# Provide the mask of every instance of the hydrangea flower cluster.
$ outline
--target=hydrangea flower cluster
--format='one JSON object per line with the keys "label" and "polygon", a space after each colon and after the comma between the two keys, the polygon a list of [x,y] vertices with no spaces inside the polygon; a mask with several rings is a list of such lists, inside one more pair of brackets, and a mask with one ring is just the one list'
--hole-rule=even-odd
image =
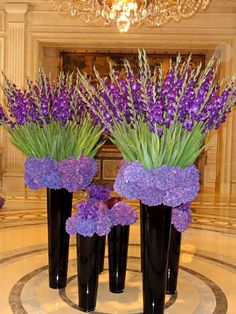
{"label": "hydrangea flower cluster", "polygon": [[88,186],[87,191],[89,195],[89,198],[92,198],[98,200],[106,201],[110,199],[110,195],[111,189],[110,187],[105,185],[101,185],[91,184],[92,185]]}
{"label": "hydrangea flower cluster", "polygon": [[182,204],[179,206],[172,209],[172,225],[173,223],[177,231],[182,232],[184,232],[189,226],[192,220],[191,216],[190,207],[190,203],[185,203],[187,204]]}
{"label": "hydrangea flower cluster", "polygon": [[179,206],[183,203],[187,203],[193,200],[197,195],[199,188],[199,173],[194,164],[183,169],[179,167],[163,166],[153,169],[145,169],[139,161],[134,162],[123,162],[117,176],[114,185],[114,191],[131,200],[140,199],[145,204],[152,206],[163,204],[171,207],[175,207]]}
{"label": "hydrangea flower cluster", "polygon": [[81,189],[86,189],[91,182],[93,178],[96,174],[98,170],[97,164],[95,160],[91,159],[84,155],[82,155],[78,161],[73,157],[69,157],[68,159],[58,162],[50,157],[40,158],[27,158],[24,166],[25,172],[25,181],[27,186],[32,189],[35,190],[45,187],[47,188],[56,189],[64,188],[71,192]]}
{"label": "hydrangea flower cluster", "polygon": [[110,232],[111,228],[117,225],[129,225],[135,223],[137,220],[137,214],[135,210],[129,205],[120,199],[121,198],[111,197],[108,194],[108,190],[110,193],[110,188],[106,186],[97,186],[93,183],[88,189],[88,199],[84,201],[80,202],[76,205],[77,211],[73,216],[68,218],[66,224],[66,231],[71,235],[79,234],[90,237],[96,234],[100,236],[104,236]]}
{"label": "hydrangea flower cluster", "polygon": [[166,165],[153,169],[145,169],[139,161],[130,163],[123,162],[117,176],[114,186],[114,190],[121,195],[131,200],[140,199],[145,205],[154,206],[163,204],[173,208],[172,213],[172,222],[177,230],[181,232],[185,231],[188,227],[191,221],[190,207],[190,203],[197,195],[199,188],[199,173],[194,164],[185,168],[166,166]]}

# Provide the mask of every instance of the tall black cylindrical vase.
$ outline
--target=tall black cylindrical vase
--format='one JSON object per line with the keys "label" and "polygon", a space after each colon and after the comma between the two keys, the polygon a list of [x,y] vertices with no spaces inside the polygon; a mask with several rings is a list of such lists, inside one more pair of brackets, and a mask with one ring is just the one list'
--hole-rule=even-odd
{"label": "tall black cylindrical vase", "polygon": [[170,243],[169,252],[168,266],[167,273],[167,280],[166,293],[169,294],[175,294],[177,291],[177,282],[178,278],[179,262],[180,253],[181,241],[181,232],[178,232],[172,224],[171,231]]}
{"label": "tall black cylindrical vase", "polygon": [[129,232],[130,226],[123,226],[120,225],[112,227],[112,228],[108,236],[108,251],[109,273],[109,286],[110,292],[117,293],[122,293],[125,288],[125,281],[127,264],[128,248],[129,236]]}
{"label": "tall black cylindrical vase", "polygon": [[143,272],[143,255],[144,257],[143,248],[144,242],[145,242],[143,238],[144,236],[143,228],[142,219],[142,214],[143,212],[142,207],[143,205],[141,201],[140,202],[140,249],[141,263],[140,268],[141,266],[141,272]]}
{"label": "tall black cylindrical vase", "polygon": [[99,242],[99,273],[102,273],[104,269],[104,266],[105,252],[106,236],[101,236]]}
{"label": "tall black cylindrical vase", "polygon": [[51,288],[58,289],[66,287],[67,277],[68,262],[69,246],[69,236],[65,229],[65,225],[67,218],[71,216],[72,206],[72,200],[73,194],[64,189],[60,189],[56,190],[52,189],[47,189],[47,210],[48,232],[48,249],[49,271],[49,285]]}
{"label": "tall black cylindrical vase", "polygon": [[166,285],[168,258],[168,252],[170,239],[171,221],[171,208],[163,205],[155,206],[150,206],[141,204],[142,233],[141,237],[141,241],[143,241],[142,250],[143,257],[142,255],[143,270],[142,274],[143,278],[143,314],[163,314],[164,312]]}
{"label": "tall black cylindrical vase", "polygon": [[79,309],[84,312],[94,311],[96,306],[97,294],[98,285],[99,269],[99,236],[95,235],[91,237],[85,237],[81,235],[77,234],[76,236],[77,248],[77,259],[78,281],[79,308]]}

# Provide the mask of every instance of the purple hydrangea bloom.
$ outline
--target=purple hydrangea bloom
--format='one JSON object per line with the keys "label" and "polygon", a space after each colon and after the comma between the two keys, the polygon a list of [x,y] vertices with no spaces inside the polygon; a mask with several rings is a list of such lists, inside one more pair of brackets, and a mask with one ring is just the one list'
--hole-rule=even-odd
{"label": "purple hydrangea bloom", "polygon": [[110,194],[111,188],[108,186],[107,185],[105,186],[93,184],[91,184],[87,189],[90,198],[94,198],[94,199],[106,201],[107,200],[110,198]]}
{"label": "purple hydrangea bloom", "polygon": [[37,189],[45,187],[53,189],[60,189],[61,187],[61,176],[58,169],[58,165],[56,161],[49,157],[48,157],[40,159],[41,158],[27,158],[24,169],[25,169],[25,181],[28,187],[34,190]]}
{"label": "purple hydrangea bloom", "polygon": [[82,235],[85,236],[92,237],[96,232],[96,221],[92,220],[93,219],[88,220],[78,217],[77,222],[77,233]]}
{"label": "purple hydrangea bloom", "polygon": [[136,162],[130,163],[123,162],[121,166],[115,181],[114,186],[114,190],[119,194],[131,200],[135,200],[135,199],[139,198],[139,191],[140,189],[137,184],[142,178],[142,174],[143,170],[142,164],[140,162]]}
{"label": "purple hydrangea bloom", "polygon": [[172,225],[173,223],[177,231],[182,232],[184,232],[189,226],[191,222],[190,203],[185,203],[187,204],[182,204],[179,206],[172,209]]}
{"label": "purple hydrangea bloom", "polygon": [[34,190],[44,187],[54,189],[66,188],[70,193],[78,189],[85,189],[91,182],[98,169],[96,161],[87,157],[88,156],[82,156],[78,161],[74,157],[70,157],[66,160],[58,162],[54,160],[50,157],[40,158],[27,158],[24,168],[25,168],[25,181],[28,187]]}
{"label": "purple hydrangea bloom", "polygon": [[180,188],[176,188],[173,190],[167,190],[164,197],[163,198],[163,204],[168,206],[173,207],[178,206],[183,203],[183,198],[185,201],[184,192],[184,187],[178,187]]}
{"label": "purple hydrangea bloom", "polygon": [[99,211],[97,219],[97,223],[96,232],[99,236],[103,236],[109,233],[111,229],[112,225],[112,223],[110,218],[108,214],[108,210],[104,211]]}
{"label": "purple hydrangea bloom", "polygon": [[97,201],[92,199],[88,199],[90,200],[83,201],[76,204],[76,207],[78,211],[78,215],[83,219],[96,219],[97,217]]}
{"label": "purple hydrangea bloom", "polygon": [[73,216],[68,218],[66,222],[66,232],[71,235],[75,235],[77,232],[77,215],[73,215]]}
{"label": "purple hydrangea bloom", "polygon": [[185,186],[186,185],[189,183],[188,180],[191,177],[193,181],[199,182],[199,178],[200,178],[198,169],[193,165],[190,165],[183,169],[178,167],[175,168],[179,168],[178,175],[178,179],[179,185]]}
{"label": "purple hydrangea bloom", "polygon": [[181,168],[179,167],[174,167],[166,165],[165,165],[153,170],[155,177],[155,186],[159,189],[165,191],[170,189],[174,189],[176,187],[176,183],[178,182],[181,171]]}
{"label": "purple hydrangea bloom", "polygon": [[[100,236],[103,236],[109,233],[112,227],[116,225],[129,225],[134,223],[137,219],[137,213],[134,209],[124,202],[119,200],[118,198],[111,198],[105,201],[101,200],[97,200],[94,198],[88,198],[88,199],[77,204],[76,203],[77,213],[71,217],[67,219],[66,226],[66,231],[71,235],[78,233],[84,236],[92,237],[95,233]],[[112,204],[112,208],[110,209],[107,207]]]}
{"label": "purple hydrangea bloom", "polygon": [[139,197],[142,202],[142,203],[147,204],[150,206],[154,206],[158,204],[162,204],[163,203],[163,199],[165,195],[165,191],[161,190],[157,188],[148,188],[150,189],[146,189],[140,190]]}
{"label": "purple hydrangea bloom", "polygon": [[52,189],[58,189],[62,188],[62,178],[58,168],[58,164],[55,160],[50,157],[47,157],[42,159],[42,164],[41,162],[42,170],[42,181],[45,187]]}
{"label": "purple hydrangea bloom", "polygon": [[27,158],[24,165],[24,177],[26,184],[30,189],[35,190],[45,187],[44,186],[42,179],[42,159],[36,158]]}
{"label": "purple hydrangea bloom", "polygon": [[86,156],[80,156],[82,157],[78,160],[77,161],[74,157],[70,157],[66,160],[59,162],[59,170],[61,174],[62,178],[62,186],[70,192],[81,189],[86,189],[89,184],[90,184],[98,169],[97,162],[93,159],[91,159]]}
{"label": "purple hydrangea bloom", "polygon": [[114,184],[114,190],[121,195],[131,200],[136,199],[140,199],[145,204],[152,206],[163,204],[173,207],[192,201],[196,196],[199,189],[199,173],[195,166],[192,165],[185,168],[167,166],[165,165],[155,169],[144,169],[143,165],[140,162],[136,161],[135,162],[123,163],[119,171]]}
{"label": "purple hydrangea bloom", "polygon": [[136,222],[137,220],[138,219],[136,210],[133,209],[130,205],[123,201],[119,201],[121,202],[118,202],[112,207],[110,211],[110,216],[112,221],[112,225],[114,226],[117,225],[122,225],[122,226],[126,225],[130,225]]}
{"label": "purple hydrangea bloom", "polygon": [[76,214],[69,218],[66,223],[67,228],[67,232],[72,235],[73,234],[78,233],[82,235],[92,237],[96,232],[100,237],[110,232],[112,224],[108,214],[108,209],[104,202],[97,200],[93,199],[89,199],[76,204],[77,210],[78,210]]}

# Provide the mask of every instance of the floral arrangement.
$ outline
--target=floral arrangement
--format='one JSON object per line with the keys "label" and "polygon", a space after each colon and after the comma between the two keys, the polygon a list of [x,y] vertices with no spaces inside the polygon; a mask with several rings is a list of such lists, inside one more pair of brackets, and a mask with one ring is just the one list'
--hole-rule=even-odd
{"label": "floral arrangement", "polygon": [[140,198],[145,204],[152,205],[165,204],[174,208],[173,217],[179,230],[184,231],[191,220],[189,207],[191,202],[197,194],[199,187],[197,170],[193,164],[204,148],[204,140],[211,130],[216,129],[226,120],[226,116],[230,111],[236,100],[236,76],[227,83],[217,81],[218,68],[219,64],[216,59],[212,58],[204,69],[199,65],[195,67],[191,67],[191,55],[185,62],[179,54],[174,63],[171,61],[166,74],[163,73],[161,65],[151,72],[145,51],[140,51],[138,56],[139,62],[139,72],[136,76],[129,63],[125,61],[125,73],[119,76],[111,66],[109,79],[102,79],[95,69],[95,73],[98,83],[97,87],[93,85],[78,71],[80,82],[85,92],[78,91],[83,102],[97,117],[115,145],[120,149],[125,161],[121,167],[114,186],[115,191],[131,199]]}
{"label": "floral arrangement", "polygon": [[28,158],[25,164],[25,177],[26,183],[30,188],[35,189],[43,187],[55,188],[55,189],[63,187],[70,191],[74,191],[78,188],[86,188],[91,182],[97,170],[94,160],[92,160],[98,149],[102,145],[101,136],[103,131],[101,126],[97,124],[95,120],[80,100],[79,94],[73,82],[72,75],[61,73],[56,81],[51,80],[51,78],[46,76],[44,72],[40,70],[38,79],[35,83],[27,79],[27,90],[22,90],[5,77],[2,88],[6,97],[7,103],[5,107],[0,107],[0,123],[6,128],[10,135],[11,142],[23,152]]}
{"label": "floral arrangement", "polygon": [[129,225],[135,223],[137,220],[137,214],[135,210],[129,205],[123,201],[119,198],[111,197],[110,194],[110,188],[107,186],[98,186],[94,184],[88,187],[88,199],[84,201],[80,202],[76,205],[77,211],[74,215],[67,220],[66,225],[66,231],[71,235],[79,234],[90,237],[96,234],[100,236],[106,235],[110,232],[111,228],[117,225]]}

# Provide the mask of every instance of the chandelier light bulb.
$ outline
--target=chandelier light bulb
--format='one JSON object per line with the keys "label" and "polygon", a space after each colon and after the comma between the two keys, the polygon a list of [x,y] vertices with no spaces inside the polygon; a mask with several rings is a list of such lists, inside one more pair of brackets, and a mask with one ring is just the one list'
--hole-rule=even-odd
{"label": "chandelier light bulb", "polygon": [[123,14],[117,19],[117,26],[120,32],[127,32],[129,29],[131,24],[129,18],[127,17]]}
{"label": "chandelier light bulb", "polygon": [[111,20],[114,20],[116,17],[116,11],[112,9],[110,12],[109,16]]}
{"label": "chandelier light bulb", "polygon": [[107,8],[104,8],[101,13],[101,15],[106,21],[109,17],[109,12]]}

